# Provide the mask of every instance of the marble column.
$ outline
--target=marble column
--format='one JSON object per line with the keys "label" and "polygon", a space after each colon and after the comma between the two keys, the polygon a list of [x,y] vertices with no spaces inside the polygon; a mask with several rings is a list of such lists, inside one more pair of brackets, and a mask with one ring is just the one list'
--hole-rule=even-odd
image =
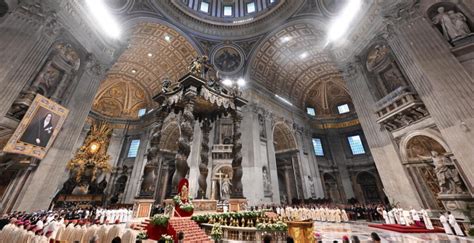
{"label": "marble column", "polygon": [[10,13],[0,25],[0,59],[4,65],[0,65],[0,95],[0,117],[5,116],[20,92],[27,83],[34,78],[38,69],[45,61],[53,43],[59,33],[59,26],[56,21],[56,17],[51,14],[45,14],[42,8],[38,5],[31,5],[23,4]]}
{"label": "marble column", "polygon": [[472,194],[474,193],[474,147],[472,140],[474,125],[474,80],[451,51],[451,47],[438,30],[432,25],[430,20],[424,17],[419,13],[414,13],[413,16],[407,16],[401,20],[395,20],[389,27],[388,42],[403,69],[406,73],[444,138],[458,161],[456,165]]}
{"label": "marble column", "polygon": [[375,113],[375,100],[370,91],[368,84],[368,79],[360,61],[356,61],[344,67],[344,74],[348,89],[359,118],[363,130],[380,176],[383,183],[386,194],[391,201],[400,202],[402,207],[421,207],[422,205],[417,192],[402,164],[397,146],[393,142],[390,134],[385,130],[381,130],[380,126],[377,122],[377,117]]}
{"label": "marble column", "polygon": [[75,144],[80,136],[83,127],[92,105],[94,98],[104,74],[105,68],[97,63],[95,59],[88,60],[87,67],[80,78],[77,86],[71,97],[65,107],[69,109],[69,114],[61,130],[45,158],[40,162],[38,167],[30,177],[31,179],[24,189],[14,208],[16,210],[34,211],[47,208],[55,195],[62,186],[61,182],[63,177],[67,177],[66,164],[73,157]]}

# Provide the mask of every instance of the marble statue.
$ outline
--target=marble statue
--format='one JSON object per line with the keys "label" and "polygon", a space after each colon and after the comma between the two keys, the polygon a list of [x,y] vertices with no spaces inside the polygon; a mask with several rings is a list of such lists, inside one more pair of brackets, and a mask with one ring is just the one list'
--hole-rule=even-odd
{"label": "marble statue", "polygon": [[170,91],[171,81],[167,78],[165,78],[162,82],[162,92],[164,92],[165,93]]}
{"label": "marble statue", "polygon": [[435,171],[441,191],[441,193],[449,193],[447,194],[456,193],[462,193],[462,182],[455,168],[453,169],[449,168],[448,166],[451,162],[447,156],[440,155],[437,151],[431,151],[432,157],[433,162],[435,166]]}
{"label": "marble statue", "polygon": [[271,193],[272,189],[271,186],[271,182],[268,175],[268,172],[265,166],[264,166],[262,170],[263,180],[264,187],[264,191],[266,194]]}
{"label": "marble statue", "polygon": [[468,35],[471,32],[468,27],[466,21],[466,17],[462,13],[458,12],[457,13],[451,10],[446,13],[444,7],[438,7],[438,14],[432,18],[433,24],[441,26],[443,34],[448,41],[451,41],[455,39],[461,38]]}
{"label": "marble statue", "polygon": [[222,199],[226,200],[230,198],[231,189],[230,188],[232,185],[231,180],[227,174],[226,174],[221,183],[221,199]]}

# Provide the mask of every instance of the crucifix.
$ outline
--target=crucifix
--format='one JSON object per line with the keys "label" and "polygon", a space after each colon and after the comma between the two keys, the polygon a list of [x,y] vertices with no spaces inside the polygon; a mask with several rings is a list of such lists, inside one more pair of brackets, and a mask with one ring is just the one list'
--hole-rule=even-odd
{"label": "crucifix", "polygon": [[[215,175],[216,176],[218,177],[219,185],[221,188],[222,180],[222,176],[226,175],[225,174],[221,172],[216,172]],[[212,200],[216,200],[216,187],[215,183],[214,183],[211,198]],[[219,189],[219,195],[221,199],[222,197],[220,190]]]}

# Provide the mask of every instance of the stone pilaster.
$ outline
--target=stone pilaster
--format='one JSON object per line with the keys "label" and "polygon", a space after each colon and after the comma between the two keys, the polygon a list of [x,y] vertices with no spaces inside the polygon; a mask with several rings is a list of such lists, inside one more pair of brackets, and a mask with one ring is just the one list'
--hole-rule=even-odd
{"label": "stone pilaster", "polygon": [[[328,130],[328,134],[327,139],[330,145],[330,150],[332,158],[336,165],[338,169],[339,175],[344,192],[345,198],[343,200],[352,198],[356,195],[354,193],[350,176],[347,166],[347,161],[345,157],[346,156],[343,152],[344,150],[342,141],[345,139],[342,135],[337,133],[333,130]],[[338,151],[334,153],[333,151]]]}
{"label": "stone pilaster", "polygon": [[79,79],[77,87],[68,102],[65,106],[70,110],[69,114],[61,130],[52,146],[49,150],[45,158],[40,162],[38,167],[30,177],[29,183],[25,187],[13,210],[20,210],[33,211],[47,208],[55,195],[61,187],[62,178],[67,177],[66,164],[73,156],[74,147],[81,133],[90,110],[96,93],[104,74],[105,69],[92,58],[88,63],[87,68]]}
{"label": "stone pilaster", "polygon": [[273,141],[274,141],[273,135],[272,122],[270,117],[266,116],[265,128],[266,132],[267,142],[266,142],[268,162],[269,171],[270,175],[270,179],[272,187],[272,201],[278,203],[280,203],[280,191],[279,187],[280,187],[278,180],[278,174],[276,160],[276,155]]}
{"label": "stone pilaster", "polygon": [[472,140],[474,125],[474,81],[451,51],[451,47],[438,30],[432,26],[431,21],[415,11],[411,16],[404,16],[403,20],[395,21],[389,27],[388,42],[415,89],[418,93],[458,162],[456,165],[471,192],[474,194],[474,147]]}
{"label": "stone pilaster", "polygon": [[364,72],[362,64],[357,61],[345,67],[345,78],[349,92],[351,96],[363,130],[375,162],[378,171],[384,186],[386,194],[391,201],[400,202],[403,207],[420,207],[421,205],[418,195],[407,174],[403,166],[399,156],[398,150],[387,131],[381,130],[380,125],[376,123],[377,118],[375,112],[375,101],[369,89],[367,76]]}
{"label": "stone pilaster", "polygon": [[38,5],[26,5],[24,4],[15,9],[0,25],[0,59],[4,65],[0,65],[0,84],[2,88],[0,92],[0,117],[4,117],[22,89],[35,75],[39,66],[45,61],[49,52],[51,46],[59,32],[59,26],[56,21],[56,16],[52,13],[44,13],[43,9]]}

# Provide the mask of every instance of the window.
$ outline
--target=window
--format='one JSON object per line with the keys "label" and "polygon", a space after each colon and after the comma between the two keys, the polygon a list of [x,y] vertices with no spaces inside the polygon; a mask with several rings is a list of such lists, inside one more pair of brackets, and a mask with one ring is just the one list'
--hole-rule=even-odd
{"label": "window", "polygon": [[144,109],[140,109],[138,112],[138,117],[141,117],[146,114],[146,108],[142,108]]}
{"label": "window", "polygon": [[233,9],[232,6],[224,6],[224,16],[232,16]]}
{"label": "window", "polygon": [[354,135],[356,136],[349,136],[348,139],[349,144],[353,155],[356,155],[365,154],[365,149],[364,149],[362,141],[359,135]]}
{"label": "window", "polygon": [[247,3],[247,13],[252,13],[256,11],[255,4],[255,2],[249,2],[251,3]]}
{"label": "window", "polygon": [[131,141],[129,148],[128,155],[127,157],[130,158],[135,158],[137,156],[138,150],[140,144],[140,140],[139,139],[135,139]]}
{"label": "window", "polygon": [[313,138],[312,140],[313,144],[314,152],[316,156],[324,156],[324,153],[321,140],[320,138]]}
{"label": "window", "polygon": [[209,11],[209,3],[204,1],[202,1],[200,7],[200,11],[203,12],[208,13]]}
{"label": "window", "polygon": [[273,2],[274,4],[276,0],[269,0],[269,1],[272,5]]}
{"label": "window", "polygon": [[338,109],[339,114],[342,114],[350,112],[350,108],[349,108],[348,104],[342,104],[344,105],[340,105],[339,104]]}
{"label": "window", "polygon": [[307,107],[306,110],[307,108],[307,114],[311,116],[316,116],[315,111],[315,109],[311,107]]}

